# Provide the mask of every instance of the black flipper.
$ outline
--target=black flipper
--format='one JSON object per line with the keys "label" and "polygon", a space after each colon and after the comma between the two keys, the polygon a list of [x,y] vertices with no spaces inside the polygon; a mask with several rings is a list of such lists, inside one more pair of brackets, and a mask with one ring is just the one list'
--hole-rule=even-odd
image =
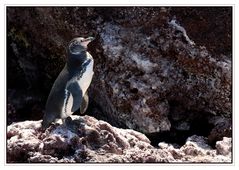
{"label": "black flipper", "polygon": [[73,112],[74,112],[79,109],[82,102],[82,91],[78,83],[76,82],[71,82],[67,87],[67,89],[71,94],[73,98],[73,104],[71,110]]}

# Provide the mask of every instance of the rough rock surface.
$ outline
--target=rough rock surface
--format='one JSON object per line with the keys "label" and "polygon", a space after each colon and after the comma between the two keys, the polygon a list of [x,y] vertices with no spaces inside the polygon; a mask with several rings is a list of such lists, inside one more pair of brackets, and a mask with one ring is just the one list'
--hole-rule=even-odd
{"label": "rough rock surface", "polygon": [[[213,142],[223,139],[216,127],[221,126],[209,122],[214,115],[226,117],[230,121],[232,109],[232,69],[231,60],[232,52],[231,48],[232,36],[232,7],[202,8],[129,7],[125,8],[119,7],[112,8],[94,7],[86,7],[30,8],[21,8],[9,7],[7,11],[8,51],[7,69],[8,93],[9,118],[9,123],[15,120],[13,114],[32,113],[28,115],[19,116],[27,118],[33,115],[33,119],[40,119],[46,98],[53,82],[64,65],[65,48],[68,42],[75,36],[95,36],[96,40],[90,45],[89,50],[95,60],[95,73],[90,90],[91,99],[101,108],[102,113],[93,116],[102,115],[114,126],[131,128],[146,133],[152,133],[171,130],[186,131],[193,131],[200,129],[202,123],[204,130],[203,135],[209,135]],[[224,134],[229,137],[231,132],[231,120],[226,128],[229,132]],[[24,100],[19,99],[24,96]]]}
{"label": "rough rock surface", "polygon": [[86,115],[82,117],[76,116],[72,116],[72,120],[66,121],[66,124],[56,124],[49,127],[45,132],[41,131],[41,121],[29,121],[14,123],[8,126],[7,131],[7,162],[10,163],[19,162],[40,163],[69,163],[94,162],[98,163],[105,162],[113,162],[117,163],[122,162],[139,162],[143,163],[152,162],[231,162],[231,138],[223,138],[223,141],[218,141],[216,145],[216,150],[211,148],[207,143],[207,138],[195,135],[188,138],[185,144],[181,148],[162,142],[160,143],[158,148],[153,147],[150,143],[149,139],[143,134],[133,130],[116,128],[105,122]]}
{"label": "rough rock surface", "polygon": [[[231,61],[228,56],[222,60],[218,60],[209,53],[205,47],[198,46],[188,37],[184,28],[177,24],[175,20],[171,20],[164,27],[160,25],[148,33],[143,28],[138,25],[134,27],[126,27],[113,23],[105,23],[101,35],[103,40],[102,45],[104,50],[104,54],[108,57],[106,63],[108,67],[105,67],[105,71],[101,78],[104,83],[102,87],[108,90],[108,96],[112,110],[115,115],[121,115],[120,119],[124,121],[128,127],[142,131],[146,133],[151,133],[170,130],[171,124],[168,116],[179,125],[174,127],[181,130],[185,130],[190,127],[190,119],[196,119],[197,115],[204,114],[206,115],[223,113],[226,115],[231,115]],[[182,112],[181,112],[173,107],[182,106]],[[188,123],[188,126],[181,126],[182,123]]]}

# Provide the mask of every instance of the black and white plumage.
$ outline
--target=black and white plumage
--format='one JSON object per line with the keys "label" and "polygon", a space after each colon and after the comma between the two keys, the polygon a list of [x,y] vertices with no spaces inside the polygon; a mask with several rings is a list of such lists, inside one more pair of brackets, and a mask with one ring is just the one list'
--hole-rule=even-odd
{"label": "black and white plumage", "polygon": [[88,43],[94,39],[92,37],[86,38],[76,38],[72,40],[69,44],[67,51],[68,51],[67,61],[65,66],[55,81],[49,95],[47,100],[45,113],[43,119],[42,125],[43,129],[47,128],[50,124],[58,119],[65,119],[76,111],[80,108],[81,113],[85,111],[88,105],[88,99],[87,90],[90,85],[94,73],[93,70],[93,66],[94,62],[92,56],[86,51]]}

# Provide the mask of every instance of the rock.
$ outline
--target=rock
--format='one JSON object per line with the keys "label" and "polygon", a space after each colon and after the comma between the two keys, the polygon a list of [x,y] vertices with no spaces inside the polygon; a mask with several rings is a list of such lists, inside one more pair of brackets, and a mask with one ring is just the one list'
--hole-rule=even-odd
{"label": "rock", "polygon": [[231,154],[232,150],[232,140],[231,138],[223,137],[223,140],[221,141],[217,141],[216,143],[217,153],[225,156],[229,154]]}
{"label": "rock", "polygon": [[[215,162],[213,163],[220,162],[232,162],[231,157],[231,150],[226,150],[228,151],[228,155],[227,156],[223,155],[217,151],[213,149],[208,145],[207,138],[200,136],[192,135],[194,136],[189,137],[187,140],[186,144],[179,149],[185,153],[185,156],[183,156],[182,161],[194,162]],[[225,145],[225,142],[224,145],[224,149],[231,144],[229,144],[230,139],[228,139]],[[223,150],[222,147],[221,150]]]}
{"label": "rock", "polygon": [[[9,111],[9,124],[16,120],[13,115],[19,114],[27,119],[31,115],[35,115],[35,119],[40,119],[47,96],[54,81],[64,64],[66,54],[64,49],[72,38],[78,36],[95,36],[96,40],[89,45],[89,50],[95,60],[94,77],[89,91],[90,97],[99,107],[103,114],[91,113],[95,116],[102,115],[113,125],[137,130],[148,134],[158,132],[168,131],[175,129],[182,131],[195,131],[194,122],[208,124],[208,117],[215,115],[221,115],[231,118],[232,94],[231,88],[232,84],[231,58],[232,54],[231,44],[231,19],[232,11],[231,7],[207,8],[130,7],[126,8],[118,7],[110,8],[96,7],[87,7],[31,8],[21,8],[11,7],[7,9],[8,53],[7,67],[8,77],[8,89],[14,92],[8,99],[8,103],[15,112]],[[21,96],[31,99],[30,101],[20,100]],[[210,135],[214,142],[218,140],[214,135]],[[205,135],[212,130],[206,127]],[[21,114],[34,112],[27,116]],[[194,14],[189,19],[187,14]],[[15,83],[17,79],[21,84]],[[224,40],[229,43],[224,44]]]}
{"label": "rock", "polygon": [[209,118],[209,123],[212,124],[213,124],[213,128],[210,133],[208,137],[210,143],[215,144],[216,141],[219,141],[223,139],[223,137],[231,137],[232,135],[232,119],[230,118],[225,117],[221,116],[215,116],[210,119]]}
{"label": "rock", "polygon": [[39,130],[41,126],[40,121],[36,122],[30,121],[24,121],[26,122],[17,123],[10,127],[8,128],[11,128],[7,130],[7,149],[7,160],[8,162],[12,162],[12,160],[15,160],[15,162],[22,162],[22,160],[27,161],[24,159],[26,159],[28,152],[32,152],[38,149],[40,145],[40,141],[39,136],[40,135]]}
{"label": "rock", "polygon": [[[207,48],[202,46],[198,46],[187,34],[187,30],[179,24],[177,20],[167,17],[156,25],[148,27],[149,23],[154,21],[153,13],[149,14],[147,9],[137,9],[135,15],[131,15],[129,10],[123,10],[122,15],[128,14],[135,18],[135,22],[131,23],[129,21],[121,20],[106,22],[98,29],[101,39],[101,44],[105,58],[104,64],[98,63],[95,70],[98,74],[97,78],[103,81],[94,85],[91,93],[94,98],[101,106],[104,113],[113,113],[112,117],[125,123],[127,127],[135,129],[145,133],[152,133],[164,131],[169,131],[172,126],[177,129],[183,130],[187,130],[191,129],[190,124],[200,118],[200,116],[206,117],[215,114],[222,113],[226,115],[231,115],[231,60],[229,56],[219,57],[211,55]],[[140,21],[137,12],[142,12],[147,17],[152,18],[146,22]],[[164,11],[158,11],[157,15],[167,15]],[[180,113],[177,106],[181,107]],[[107,68],[102,66],[107,64]],[[97,92],[99,88],[102,92]]]}
{"label": "rock", "polygon": [[7,155],[8,162],[15,162],[19,161],[26,162],[72,162],[93,161],[93,155],[99,155],[99,162],[105,161],[104,159],[100,160],[100,155],[104,154],[113,155],[125,155],[124,151],[134,148],[136,150],[146,150],[152,148],[148,139],[142,133],[127,129],[126,130],[113,127],[106,122],[97,120],[92,117],[86,116],[82,118],[78,116],[73,116],[73,121],[69,127],[67,126],[57,124],[49,128],[44,132],[41,131],[41,121],[28,121],[16,123],[9,126],[7,131],[8,145],[8,151]]}
{"label": "rock", "polygon": [[[231,21],[232,15],[231,8],[221,8],[221,9],[206,7],[198,10],[198,8],[190,7],[185,8],[183,7],[178,7],[171,10],[172,15],[176,16],[177,18],[187,30],[187,34],[196,42],[201,46],[206,46],[209,51],[216,57],[221,57],[220,54],[231,55],[232,43],[231,38],[232,40],[232,34],[225,34],[231,32],[232,26],[232,19]],[[224,24],[226,20],[227,24]],[[208,38],[202,38],[206,36]],[[220,15],[218,14],[220,10]]]}
{"label": "rock", "polygon": [[173,144],[163,143],[159,144],[160,148],[156,148],[151,145],[149,139],[143,134],[134,130],[117,128],[112,126],[106,122],[94,118],[89,116],[71,116],[72,121],[65,124],[57,123],[50,126],[44,133],[41,129],[41,121],[27,121],[10,124],[7,128],[7,163],[27,163],[77,163],[84,162],[88,163],[92,162],[97,163],[103,162],[128,163],[137,162],[141,163],[156,162],[231,162],[231,149],[229,148],[231,139],[225,137],[223,141],[217,142],[217,151],[208,146],[206,138],[195,135],[189,138],[185,145],[180,148],[176,148]]}
{"label": "rock", "polygon": [[189,137],[186,142],[186,143],[182,148],[183,152],[184,152],[188,155],[196,156],[201,155],[205,155],[208,153],[206,152],[212,149],[209,145],[208,145],[205,137],[199,136],[194,135],[194,136]]}

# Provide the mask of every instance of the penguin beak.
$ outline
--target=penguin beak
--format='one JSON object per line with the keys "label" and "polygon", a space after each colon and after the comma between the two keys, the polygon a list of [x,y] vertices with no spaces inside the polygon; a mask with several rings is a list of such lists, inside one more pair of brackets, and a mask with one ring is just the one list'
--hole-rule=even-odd
{"label": "penguin beak", "polygon": [[95,39],[94,37],[87,37],[89,38],[85,38],[81,43],[81,45],[85,47],[86,48],[89,43]]}

